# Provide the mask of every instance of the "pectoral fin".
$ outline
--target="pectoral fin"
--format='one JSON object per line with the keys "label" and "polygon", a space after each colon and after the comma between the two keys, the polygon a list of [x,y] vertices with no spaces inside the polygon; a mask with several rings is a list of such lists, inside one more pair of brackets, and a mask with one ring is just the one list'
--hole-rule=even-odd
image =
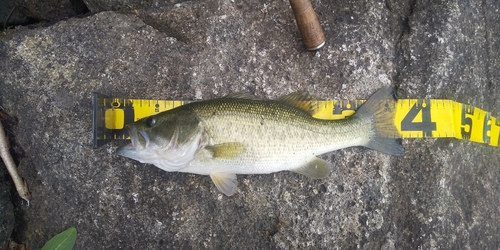
{"label": "pectoral fin", "polygon": [[204,147],[213,154],[213,158],[224,158],[229,159],[234,158],[241,154],[244,150],[244,146],[241,143],[237,142],[230,142],[226,143],[217,144],[213,145]]}
{"label": "pectoral fin", "polygon": [[237,188],[237,178],[236,174],[230,173],[221,172],[217,173],[214,173],[210,174],[210,176],[212,180],[218,189],[226,195],[229,196],[233,195],[236,192]]}
{"label": "pectoral fin", "polygon": [[330,164],[327,162],[319,158],[315,157],[306,163],[295,169],[290,170],[290,171],[307,176],[311,178],[316,179],[323,178],[328,176],[330,172]]}

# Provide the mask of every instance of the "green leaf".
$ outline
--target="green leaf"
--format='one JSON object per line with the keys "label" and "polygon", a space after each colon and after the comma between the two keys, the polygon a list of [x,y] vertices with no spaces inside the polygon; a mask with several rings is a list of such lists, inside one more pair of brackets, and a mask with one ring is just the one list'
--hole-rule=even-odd
{"label": "green leaf", "polygon": [[77,231],[75,227],[72,227],[58,234],[51,239],[43,246],[42,250],[71,250],[73,247],[75,243],[77,235]]}

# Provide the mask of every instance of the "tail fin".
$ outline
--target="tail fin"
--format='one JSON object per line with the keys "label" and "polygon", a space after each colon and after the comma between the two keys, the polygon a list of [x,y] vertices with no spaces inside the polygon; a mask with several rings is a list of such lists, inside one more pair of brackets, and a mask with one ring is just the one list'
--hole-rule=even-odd
{"label": "tail fin", "polygon": [[364,118],[369,117],[370,123],[372,130],[369,141],[364,146],[391,155],[402,155],[404,150],[400,142],[400,139],[395,139],[399,134],[394,124],[396,101],[392,87],[386,87],[381,88],[370,97],[358,110],[355,114],[355,116]]}

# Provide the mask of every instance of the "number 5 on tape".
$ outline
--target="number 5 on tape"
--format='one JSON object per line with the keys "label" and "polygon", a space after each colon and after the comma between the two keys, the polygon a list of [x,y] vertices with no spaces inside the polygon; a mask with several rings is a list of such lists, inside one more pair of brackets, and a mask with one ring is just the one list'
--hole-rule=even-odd
{"label": "number 5 on tape", "polygon": [[428,99],[402,99],[397,101],[395,124],[400,133],[402,138],[422,138],[426,137],[433,138],[453,137],[494,146],[499,146],[499,137],[500,125],[495,118],[489,113],[473,106],[460,103],[450,100]]}

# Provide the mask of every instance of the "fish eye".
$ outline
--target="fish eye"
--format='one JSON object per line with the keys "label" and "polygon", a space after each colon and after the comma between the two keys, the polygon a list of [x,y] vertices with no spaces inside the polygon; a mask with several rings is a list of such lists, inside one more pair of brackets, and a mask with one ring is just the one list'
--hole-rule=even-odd
{"label": "fish eye", "polygon": [[156,123],[156,119],[157,121],[156,117],[151,117],[153,116],[149,117],[146,120],[146,125],[149,127],[151,127],[155,125]]}

